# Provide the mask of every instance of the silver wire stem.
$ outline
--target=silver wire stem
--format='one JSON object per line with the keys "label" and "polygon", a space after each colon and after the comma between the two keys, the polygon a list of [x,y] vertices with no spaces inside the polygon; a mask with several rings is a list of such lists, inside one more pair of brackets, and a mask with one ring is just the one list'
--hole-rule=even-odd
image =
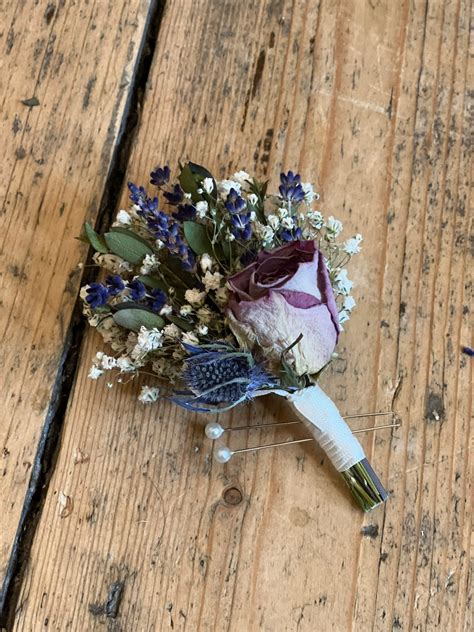
{"label": "silver wire stem", "polygon": [[[310,438],[306,438],[275,443],[252,447],[238,449],[232,451],[232,454],[242,453],[252,451],[256,451],[268,448],[271,448],[281,446],[290,445],[308,442],[316,440],[312,437],[308,437]],[[388,424],[366,428],[361,429],[352,431],[353,434],[375,431],[388,428],[399,427],[401,423],[396,423],[392,424]],[[300,423],[298,422],[287,422],[290,423]]]}

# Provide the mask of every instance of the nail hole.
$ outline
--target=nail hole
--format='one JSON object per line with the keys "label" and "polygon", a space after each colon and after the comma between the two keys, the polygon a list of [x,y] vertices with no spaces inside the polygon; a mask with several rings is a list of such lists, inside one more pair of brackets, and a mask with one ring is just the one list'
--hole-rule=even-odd
{"label": "nail hole", "polygon": [[223,494],[223,498],[226,504],[230,505],[235,506],[241,503],[243,499],[243,495],[240,489],[236,487],[232,486],[224,490]]}

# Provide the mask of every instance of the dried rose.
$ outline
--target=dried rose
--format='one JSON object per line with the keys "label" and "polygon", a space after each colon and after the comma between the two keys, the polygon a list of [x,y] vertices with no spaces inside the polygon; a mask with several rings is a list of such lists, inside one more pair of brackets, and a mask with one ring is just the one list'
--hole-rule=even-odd
{"label": "dried rose", "polygon": [[255,262],[228,279],[228,285],[231,291],[227,312],[230,327],[241,344],[248,348],[258,345],[263,348],[270,359],[278,360],[283,352],[302,334],[302,338],[289,352],[287,358],[292,360],[297,375],[317,373],[330,359],[335,347],[340,329],[337,308],[330,280],[323,256],[313,241],[299,240],[271,251],[260,253]]}

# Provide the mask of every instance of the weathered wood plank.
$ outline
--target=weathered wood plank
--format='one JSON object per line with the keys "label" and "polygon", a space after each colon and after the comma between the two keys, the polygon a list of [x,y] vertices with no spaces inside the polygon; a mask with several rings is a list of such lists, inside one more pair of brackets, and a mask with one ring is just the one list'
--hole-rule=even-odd
{"label": "weathered wood plank", "polygon": [[[89,609],[104,600],[113,581],[125,584],[115,629],[264,630],[430,630],[440,625],[453,632],[468,628],[468,545],[470,534],[469,419],[472,366],[459,352],[469,327],[467,258],[469,157],[465,137],[469,2],[421,3],[314,3],[308,0],[249,3],[179,0],[166,6],[140,129],[130,166],[130,176],[143,180],[152,165],[165,159],[193,158],[224,176],[239,167],[275,178],[281,167],[298,167],[307,179],[317,179],[323,194],[323,209],[342,217],[348,230],[365,234],[364,251],[357,268],[359,306],[341,343],[341,358],[324,381],[344,412],[383,409],[392,404],[404,423],[395,433],[364,439],[365,448],[393,494],[386,509],[364,517],[347,501],[347,494],[318,449],[308,446],[250,455],[222,467],[211,464],[209,442],[202,437],[201,419],[170,407],[142,408],[133,401],[139,385],[110,390],[85,378],[98,338],[88,335],[66,421],[61,453],[50,487],[20,599],[16,630],[27,630],[47,624],[50,630],[99,629],[105,621]],[[227,417],[228,423],[287,417],[280,402],[258,402]],[[61,519],[57,500],[62,491],[73,499],[73,513]],[[244,445],[271,440],[271,435],[254,432],[240,439]],[[235,506],[225,502],[228,487],[239,489],[243,500]],[[73,454],[79,448],[89,455],[89,461],[74,465]],[[289,436],[282,430],[273,435],[279,441]]]}
{"label": "weathered wood plank", "polygon": [[471,513],[468,476],[471,366],[460,353],[460,345],[468,340],[469,296],[472,279],[468,278],[466,239],[470,231],[467,192],[469,170],[466,137],[467,105],[465,101],[469,6],[462,3],[413,4],[409,9],[404,62],[400,85],[399,119],[396,123],[391,185],[388,200],[390,248],[387,252],[383,286],[383,345],[386,350],[379,374],[379,393],[390,379],[398,378],[400,388],[395,401],[405,424],[389,446],[379,449],[380,468],[386,464],[387,477],[395,491],[384,515],[377,522],[383,534],[376,546],[363,552],[359,574],[358,606],[355,618],[364,628],[420,630],[442,629],[463,630],[467,589],[469,523],[464,522]]}
{"label": "weathered wood plank", "polygon": [[[88,248],[74,240],[86,218],[94,222],[121,122],[148,10],[147,3],[140,0],[92,3],[48,2],[27,3],[14,1],[2,2],[0,10],[0,134],[2,141],[0,149],[1,257],[0,270],[1,298],[0,309],[1,381],[0,385],[2,416],[0,427],[1,467],[0,489],[2,524],[0,542],[0,586],[3,580],[31,474],[40,433],[46,417],[82,272],[77,265],[85,256]],[[21,102],[33,98],[37,105],[29,105]]]}

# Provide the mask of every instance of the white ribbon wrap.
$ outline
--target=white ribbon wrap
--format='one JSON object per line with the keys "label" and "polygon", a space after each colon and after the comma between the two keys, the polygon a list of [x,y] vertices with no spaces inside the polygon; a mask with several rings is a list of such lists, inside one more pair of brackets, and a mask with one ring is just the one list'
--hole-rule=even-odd
{"label": "white ribbon wrap", "polygon": [[[354,436],[339,412],[335,404],[324,392],[319,386],[315,385],[300,390],[292,394],[284,393],[305,425],[328,456],[336,469],[341,472],[345,471],[365,458],[365,454],[360,444]],[[282,394],[276,390],[276,394]]]}

